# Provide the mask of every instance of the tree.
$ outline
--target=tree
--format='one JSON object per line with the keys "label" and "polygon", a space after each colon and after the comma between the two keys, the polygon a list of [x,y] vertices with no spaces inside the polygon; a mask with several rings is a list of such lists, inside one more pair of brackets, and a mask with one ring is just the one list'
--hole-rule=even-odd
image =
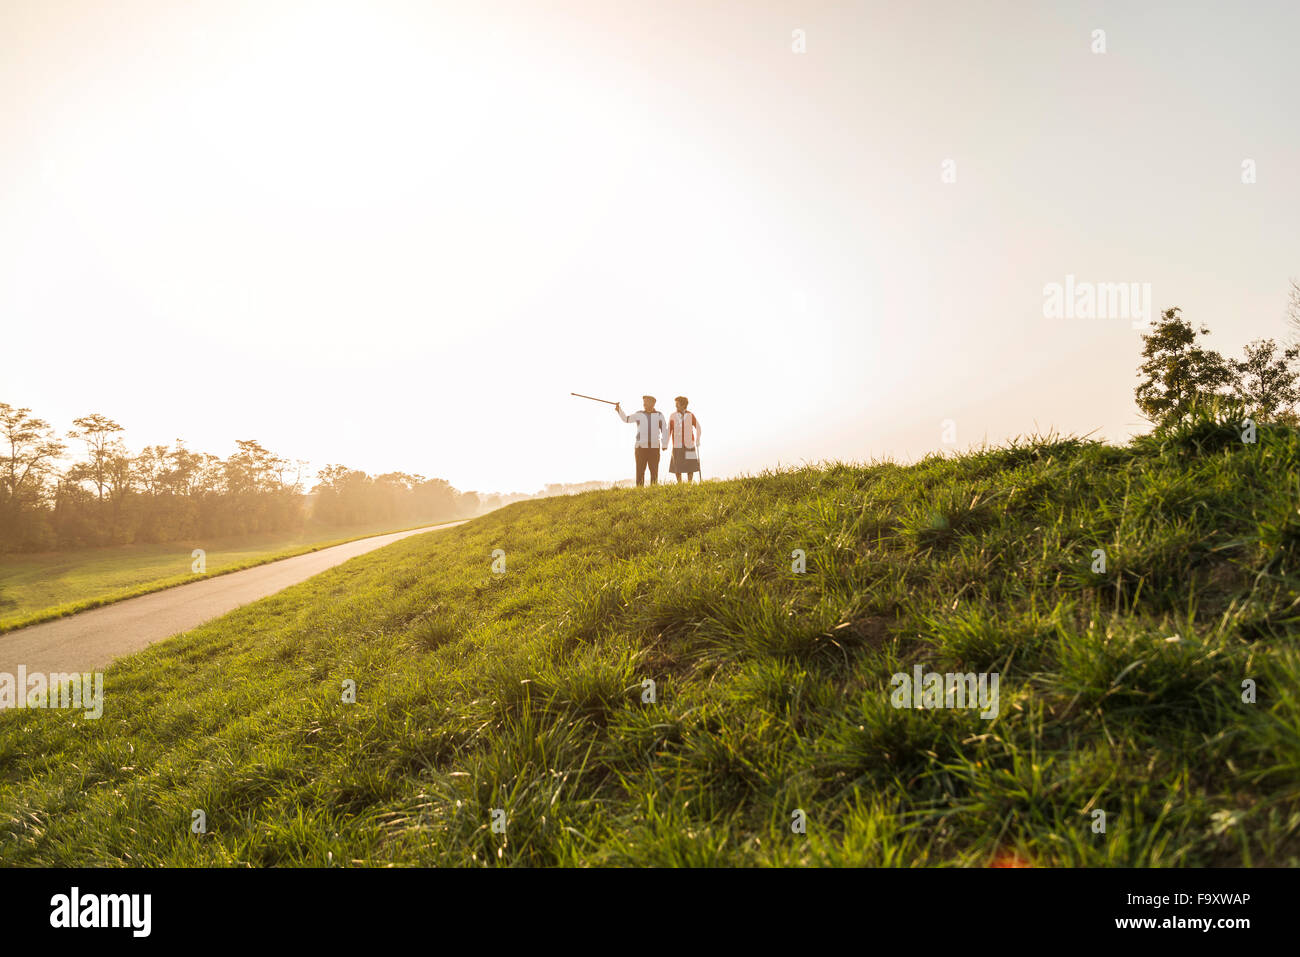
{"label": "tree", "polygon": [[[109,534],[110,541],[119,540],[123,505],[133,492],[136,477],[133,466],[133,460],[120,445],[115,443],[105,463],[105,482],[110,494],[112,516]],[[128,535],[125,540],[130,541],[132,537]]]}
{"label": "tree", "polygon": [[29,408],[16,409],[6,403],[0,403],[0,436],[5,444],[4,473],[0,488],[0,494],[6,504],[10,504],[35,487],[52,468],[54,462],[65,450],[65,445],[56,439],[48,422],[31,416]]}
{"label": "tree", "polygon": [[364,471],[351,469],[341,465],[328,465],[318,473],[319,483],[314,491],[316,498],[314,514],[321,521],[328,524],[343,525],[359,524],[370,521],[377,516],[374,480]]}
{"label": "tree", "polygon": [[1180,316],[1180,310],[1176,307],[1165,311],[1153,330],[1143,336],[1143,361],[1138,374],[1144,377],[1134,391],[1138,408],[1146,418],[1162,426],[1181,420],[1198,400],[1222,394],[1223,387],[1234,385],[1234,368],[1216,351],[1206,349],[1197,344],[1197,337],[1210,334],[1204,325],[1198,330]]}
{"label": "tree", "polygon": [[215,492],[219,484],[223,465],[218,457],[207,453],[195,453],[186,448],[182,440],[178,438],[171,454],[172,469],[167,475],[166,480],[171,489],[178,494],[191,498],[197,498],[206,493]]}
{"label": "tree", "polygon": [[123,432],[123,426],[97,412],[73,420],[74,430],[68,433],[69,438],[84,440],[87,447],[88,457],[86,476],[96,485],[98,499],[102,501],[104,490],[108,484],[110,464],[113,456],[124,452],[119,442],[111,437],[116,433]]}
{"label": "tree", "polygon": [[1300,354],[1300,346],[1291,346],[1278,353],[1278,344],[1272,339],[1259,339],[1246,346],[1244,360],[1232,360],[1237,397],[1245,402],[1258,419],[1266,421],[1290,420],[1294,415],[1293,408],[1300,397],[1297,381],[1300,375],[1292,366]]}
{"label": "tree", "polygon": [[14,542],[23,523],[22,514],[25,505],[32,510],[39,508],[44,496],[46,479],[66,446],[56,438],[48,422],[32,416],[30,408],[15,408],[6,403],[0,403],[0,440],[3,444],[0,462],[0,505],[3,509],[3,521],[0,525],[6,544]]}
{"label": "tree", "polygon": [[156,499],[168,482],[170,475],[170,452],[165,445],[146,446],[132,461],[136,476],[140,481],[143,489],[151,499]]}

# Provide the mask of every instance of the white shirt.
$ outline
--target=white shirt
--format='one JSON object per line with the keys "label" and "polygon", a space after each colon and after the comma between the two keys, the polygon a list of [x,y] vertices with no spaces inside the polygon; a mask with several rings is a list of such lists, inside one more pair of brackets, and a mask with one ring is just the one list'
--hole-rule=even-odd
{"label": "white shirt", "polygon": [[625,422],[635,421],[637,425],[637,436],[635,447],[640,448],[653,448],[658,446],[664,450],[668,447],[668,431],[665,418],[658,410],[648,413],[641,411],[625,414],[619,409],[615,410]]}
{"label": "white shirt", "polygon": [[699,438],[703,433],[695,414],[689,410],[684,413],[674,412],[669,419],[669,432],[671,440],[671,444],[675,447],[687,449],[696,449]]}

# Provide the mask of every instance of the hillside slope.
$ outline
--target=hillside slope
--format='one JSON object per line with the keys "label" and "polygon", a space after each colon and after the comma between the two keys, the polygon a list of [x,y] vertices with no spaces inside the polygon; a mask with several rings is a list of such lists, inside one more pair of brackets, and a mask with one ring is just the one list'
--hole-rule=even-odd
{"label": "hillside slope", "polygon": [[[1043,441],[918,464],[812,468],[698,486],[598,492],[515,504],[459,528],[398,543],[117,664],[107,673],[105,716],[94,722],[75,712],[17,710],[0,713],[0,861],[9,864],[966,864],[1138,865],[1295,864],[1300,856],[1300,672],[1295,629],[1300,580],[1300,434],[1266,428],[1247,446],[1230,427],[1204,422],[1180,433],[1119,448],[1073,440]],[[998,717],[985,720],[976,709],[894,707],[891,675],[926,671],[1000,674]],[[206,833],[192,834],[193,810],[206,812]],[[356,681],[356,704],[341,701],[344,680]],[[1095,548],[1106,550],[1106,572],[1093,572]],[[1258,701],[1243,702],[1244,680],[1256,682]],[[792,571],[794,550],[806,552],[806,572]],[[492,571],[495,549],[504,552],[505,573]]]}

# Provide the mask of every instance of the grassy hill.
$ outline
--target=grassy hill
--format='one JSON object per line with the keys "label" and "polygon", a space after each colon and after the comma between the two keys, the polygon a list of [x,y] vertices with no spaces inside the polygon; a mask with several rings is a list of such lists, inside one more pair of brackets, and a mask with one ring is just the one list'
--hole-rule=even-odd
{"label": "grassy hill", "polygon": [[[1300,433],[1265,428],[1247,445],[1233,427],[1207,422],[1120,448],[1065,438],[908,465],[810,468],[700,486],[608,491],[515,504],[462,527],[400,542],[117,664],[107,672],[105,715],[98,723],[69,712],[0,712],[0,861],[9,864],[438,864],[1295,865],[1300,857],[1300,661],[1295,634],[1300,578]],[[1000,673],[1000,713],[988,721],[972,709],[894,708],[891,675],[925,671]],[[207,833],[190,833],[193,809],[207,812]],[[341,702],[344,680],[357,682],[356,704]],[[505,810],[505,834],[492,831],[492,808]],[[806,573],[792,572],[793,550],[806,552]],[[1258,701],[1242,701],[1244,679],[1257,683]],[[493,550],[505,551],[505,573],[491,571]],[[1094,833],[1094,810],[1106,811],[1106,833]],[[796,809],[806,816],[806,834],[791,832]],[[1106,550],[1106,572],[1092,572],[1097,548]],[[656,702],[644,702],[644,679],[656,681]]]}

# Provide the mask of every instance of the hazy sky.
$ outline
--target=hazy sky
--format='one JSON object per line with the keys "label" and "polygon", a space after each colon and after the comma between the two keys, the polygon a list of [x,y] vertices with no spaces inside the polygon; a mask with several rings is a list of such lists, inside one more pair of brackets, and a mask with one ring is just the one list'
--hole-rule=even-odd
{"label": "hazy sky", "polygon": [[[1300,3],[667,2],[239,2],[0,0],[0,401],[29,407],[64,430],[75,416],[99,410],[125,424],[131,448],[174,439],[223,455],[250,436],[288,457],[445,477],[462,489],[534,490],[546,482],[631,477],[633,428],[570,390],[624,400],[688,394],[703,426],[702,462],[712,477],[825,458],[911,457],[942,448],[942,421],[953,420],[958,447],[1046,428],[1120,438],[1142,426],[1132,398],[1140,340],[1128,319],[1045,319],[1045,283],[1149,282],[1155,311],[1177,304],[1230,352],[1255,336],[1282,336],[1288,278],[1300,273]],[[1254,161],[1257,182],[1242,183],[1244,161]]]}

